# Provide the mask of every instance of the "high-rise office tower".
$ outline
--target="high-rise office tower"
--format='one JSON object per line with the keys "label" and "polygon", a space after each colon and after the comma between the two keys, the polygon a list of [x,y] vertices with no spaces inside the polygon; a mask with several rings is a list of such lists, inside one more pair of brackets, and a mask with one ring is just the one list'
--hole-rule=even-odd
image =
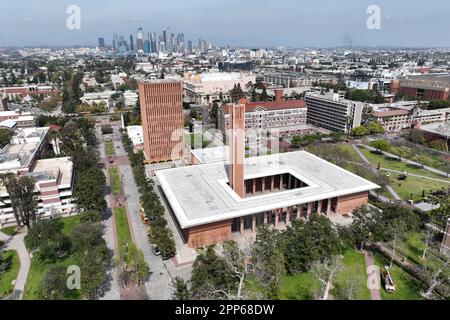
{"label": "high-rise office tower", "polygon": [[164,80],[148,80],[139,82],[139,91],[141,114],[142,123],[144,138],[144,149],[148,160],[153,161],[163,161],[179,159],[183,156],[183,120],[182,89],[182,83],[178,81]]}
{"label": "high-rise office tower", "polygon": [[157,44],[156,33],[152,33],[150,38],[151,46],[151,52],[153,53],[157,53],[158,49],[157,48]]}
{"label": "high-rise office tower", "polygon": [[192,53],[193,51],[193,42],[190,40],[188,40],[187,44],[187,48],[188,52]]}
{"label": "high-rise office tower", "polygon": [[133,51],[135,50],[133,35],[130,35],[130,50]]}
{"label": "high-rise office tower", "polygon": [[136,43],[136,50],[139,51],[139,50],[143,51],[144,49],[144,43],[143,32],[143,28],[138,28],[137,32]]}
{"label": "high-rise office tower", "polygon": [[149,40],[145,40],[144,43],[144,53],[150,53],[150,44]]}
{"label": "high-rise office tower", "polygon": [[104,38],[98,38],[98,47],[102,49],[105,48],[105,42]]}
{"label": "high-rise office tower", "polygon": [[117,51],[119,47],[119,41],[118,36],[119,35],[115,34],[113,36],[113,47],[114,51]]}

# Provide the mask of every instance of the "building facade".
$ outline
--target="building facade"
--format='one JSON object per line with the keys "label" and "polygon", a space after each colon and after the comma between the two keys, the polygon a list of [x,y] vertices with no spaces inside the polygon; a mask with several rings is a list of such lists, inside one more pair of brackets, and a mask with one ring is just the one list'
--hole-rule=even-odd
{"label": "building facade", "polygon": [[180,81],[163,80],[148,80],[139,82],[139,92],[141,112],[142,125],[144,140],[144,148],[147,159],[152,162],[157,162],[173,160],[182,158],[183,154],[183,127],[184,121],[182,101],[182,85]]}
{"label": "building facade", "polygon": [[[304,100],[283,100],[283,92],[277,90],[275,97],[275,101],[257,102],[250,102],[244,99],[240,101],[245,107],[245,126],[248,138],[250,131],[260,131],[263,135],[277,130],[282,137],[308,132],[309,128],[307,125],[307,108]],[[219,117],[219,130],[224,134],[230,127],[230,105],[226,105],[220,110]]]}
{"label": "building facade", "polygon": [[399,88],[398,92],[405,97],[410,97],[421,100],[450,100],[450,74],[446,73],[442,74],[430,74],[414,76],[409,76],[399,79]]}
{"label": "building facade", "polygon": [[322,94],[317,93],[310,93],[306,94],[305,99],[306,105],[308,109],[307,116],[307,123],[332,131],[347,133],[351,131],[352,129],[361,125],[362,113],[365,105],[361,102],[352,101],[340,98],[337,93],[329,92]]}

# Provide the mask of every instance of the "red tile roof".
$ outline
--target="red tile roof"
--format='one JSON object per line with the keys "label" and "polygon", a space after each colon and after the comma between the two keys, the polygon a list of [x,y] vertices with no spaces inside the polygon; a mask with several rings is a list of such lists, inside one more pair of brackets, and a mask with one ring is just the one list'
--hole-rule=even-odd
{"label": "red tile roof", "polygon": [[385,111],[373,112],[373,115],[376,117],[388,117],[392,116],[409,115],[410,113],[410,111],[406,110],[397,109],[395,110],[389,110]]}
{"label": "red tile roof", "polygon": [[[293,108],[306,108],[306,104],[305,104],[304,100],[287,100],[275,101],[253,102],[249,102],[245,99],[240,99],[239,103],[245,104],[245,112],[253,112],[259,107],[263,108],[269,111],[272,110],[295,109]],[[229,113],[229,105],[225,105],[223,108],[224,113]]]}

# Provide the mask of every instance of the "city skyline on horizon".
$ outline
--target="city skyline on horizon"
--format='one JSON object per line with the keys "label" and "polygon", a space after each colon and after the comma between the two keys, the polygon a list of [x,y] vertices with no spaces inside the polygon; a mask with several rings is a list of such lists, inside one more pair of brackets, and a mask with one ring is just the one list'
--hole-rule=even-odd
{"label": "city skyline on horizon", "polygon": [[[308,48],[367,47],[443,48],[450,47],[450,40],[446,35],[450,22],[447,18],[450,14],[450,4],[443,4],[438,0],[429,0],[427,6],[414,6],[419,0],[408,1],[408,6],[383,0],[379,0],[377,4],[380,9],[381,29],[371,30],[366,25],[368,17],[367,8],[372,5],[371,1],[348,0],[346,5],[326,0],[311,4],[304,1],[284,0],[266,3],[263,7],[254,1],[231,0],[227,1],[221,0],[213,1],[196,0],[185,3],[179,0],[165,1],[155,0],[150,2],[135,0],[132,6],[125,6],[117,1],[110,2],[108,8],[101,3],[90,3],[85,0],[80,0],[75,5],[79,6],[81,14],[81,29],[70,30],[66,26],[66,21],[70,15],[66,11],[67,7],[75,3],[65,0],[56,4],[43,1],[37,5],[29,0],[25,0],[28,6],[12,3],[3,9],[5,16],[0,23],[0,43],[1,47],[50,46],[96,46],[98,37],[102,37],[110,44],[114,33],[135,36],[138,28],[143,26],[145,35],[149,32],[159,32],[163,30],[182,32],[195,43],[198,38],[205,39],[219,46],[270,48],[271,47]],[[299,10],[287,10],[294,6]],[[14,24],[14,28],[7,27]],[[241,10],[232,10],[237,7]]]}

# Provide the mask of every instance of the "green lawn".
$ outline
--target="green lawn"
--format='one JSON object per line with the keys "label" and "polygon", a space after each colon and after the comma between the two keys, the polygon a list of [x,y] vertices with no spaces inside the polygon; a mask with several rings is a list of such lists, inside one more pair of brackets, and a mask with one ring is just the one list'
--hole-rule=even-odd
{"label": "green lawn", "polygon": [[13,291],[14,287],[12,283],[17,277],[19,270],[20,263],[18,255],[15,250],[9,250],[3,252],[3,257],[5,262],[6,262],[10,265],[5,272],[0,274],[0,298],[4,297],[8,295]]}
{"label": "green lawn", "polygon": [[7,227],[0,229],[0,233],[1,232],[6,235],[10,236],[14,236],[16,233],[16,226],[11,226]]}
{"label": "green lawn", "polygon": [[425,191],[425,194],[431,191],[435,190],[439,190],[443,188],[449,188],[450,184],[448,183],[417,177],[412,176],[408,176],[406,180],[401,180],[403,181],[397,179],[399,175],[391,173],[390,179],[391,183],[390,184],[393,188],[399,195],[402,199],[406,200],[411,199],[416,202],[423,198],[422,197],[423,191]]}
{"label": "green lawn", "polygon": [[295,275],[287,276],[282,279],[278,295],[279,300],[310,300],[314,299],[315,290],[316,291],[320,289],[320,284],[315,275],[311,273],[300,273]]}
{"label": "green lawn", "polygon": [[338,145],[339,149],[340,149],[346,153],[348,157],[348,160],[354,162],[359,163],[363,163],[363,161],[359,155],[353,148],[351,144],[345,143],[341,143],[339,144]]}
{"label": "green lawn", "polygon": [[383,155],[378,155],[363,147],[360,147],[360,150],[366,157],[374,166],[378,166],[379,162],[382,169],[383,168],[400,171],[401,172],[406,172],[410,174],[414,174],[434,178],[443,180],[447,179],[444,177],[416,167],[399,160],[393,159]]}
{"label": "green lawn", "polygon": [[185,144],[190,146],[191,148],[194,147],[194,143],[200,144],[201,148],[211,147],[216,146],[210,142],[212,141],[210,141],[204,138],[202,134],[196,133],[188,133],[190,134],[185,134]]}
{"label": "green lawn", "polygon": [[[59,265],[66,267],[77,264],[75,258],[71,255],[61,259],[55,263],[47,263],[40,260],[35,256],[31,259],[31,264],[24,292],[24,299],[29,300],[33,300],[38,299],[38,286],[41,280],[44,273],[50,266]],[[79,216],[73,216],[71,217],[63,218],[61,221],[63,225],[62,232],[66,235],[70,235],[72,232],[75,226],[79,221]],[[71,299],[78,299],[80,298],[78,290],[74,290]]]}
{"label": "green lawn", "polygon": [[[331,293],[336,296],[339,290],[353,286],[354,295],[351,299],[356,300],[370,300],[371,298],[370,292],[367,286],[367,274],[364,254],[354,249],[348,248],[343,252],[342,266],[342,270],[336,274],[333,283],[334,288]],[[336,297],[342,299],[348,299],[348,296],[344,297]]]}
{"label": "green lawn", "polygon": [[107,156],[110,156],[115,155],[115,151],[114,144],[113,142],[106,142],[105,145],[105,152]]}
{"label": "green lawn", "polygon": [[110,182],[111,189],[114,194],[119,194],[122,190],[121,182],[120,177],[120,173],[118,168],[116,167],[110,167],[108,170],[109,174]]}
{"label": "green lawn", "polygon": [[[383,300],[421,300],[422,298],[420,294],[421,288],[420,282],[398,266],[393,264],[391,271],[391,275],[393,279],[396,286],[396,293],[390,293],[386,292],[383,287],[380,289],[380,293]],[[376,252],[374,255],[375,259],[375,264],[381,268],[390,263],[386,258]]]}
{"label": "green lawn", "polygon": [[129,227],[128,219],[125,208],[121,207],[114,208],[114,213],[116,229],[116,234],[120,253],[121,257],[126,257],[127,249],[127,245],[132,243],[132,240]]}
{"label": "green lawn", "polygon": [[399,252],[405,256],[409,261],[415,264],[419,265],[423,263],[422,255],[425,247],[425,243],[422,237],[422,234],[418,232],[412,232],[407,234],[405,239],[398,247]]}

